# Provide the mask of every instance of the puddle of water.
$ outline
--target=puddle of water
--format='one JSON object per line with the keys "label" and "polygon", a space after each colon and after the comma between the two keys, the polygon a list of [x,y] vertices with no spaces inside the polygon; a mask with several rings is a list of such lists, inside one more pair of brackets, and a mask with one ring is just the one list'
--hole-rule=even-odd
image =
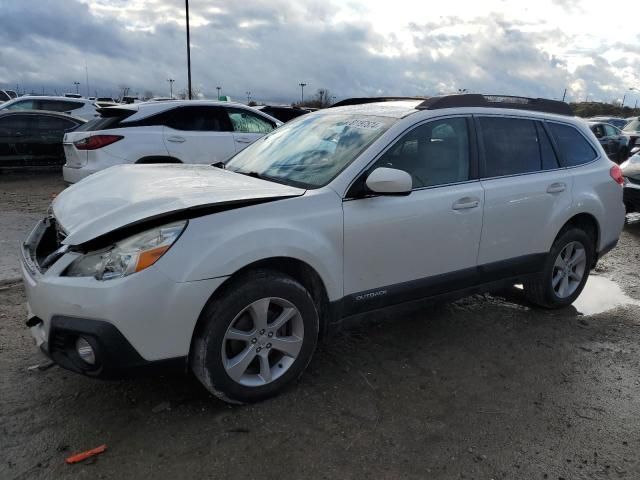
{"label": "puddle of water", "polygon": [[[640,305],[640,301],[634,299],[625,294],[621,288],[613,281],[601,276],[591,275],[580,295],[572,305],[580,313],[584,315],[592,315],[604,312],[623,305]],[[522,284],[518,284],[514,287],[523,290]]]}
{"label": "puddle of water", "polygon": [[601,276],[591,275],[588,280],[581,294],[573,304],[578,311],[584,315],[592,315],[607,311],[622,305],[640,305],[640,301],[635,300],[625,294],[619,286],[613,281]]}

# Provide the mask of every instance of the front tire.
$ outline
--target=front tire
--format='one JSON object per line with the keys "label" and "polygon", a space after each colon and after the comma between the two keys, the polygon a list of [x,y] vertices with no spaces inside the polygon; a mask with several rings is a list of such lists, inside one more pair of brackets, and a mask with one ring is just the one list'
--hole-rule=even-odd
{"label": "front tire", "polygon": [[210,301],[203,311],[192,345],[190,364],[195,375],[209,391],[223,400],[232,403],[248,403],[260,401],[276,395],[299,377],[310,361],[318,341],[319,319],[314,302],[307,290],[293,278],[277,272],[262,270],[247,273],[233,282],[221,297]]}
{"label": "front tire", "polygon": [[583,230],[578,228],[569,228],[559,234],[548,255],[541,273],[524,283],[524,292],[527,299],[537,306],[553,309],[565,307],[573,303],[581,293],[588,278],[595,254],[595,249],[592,237]]}

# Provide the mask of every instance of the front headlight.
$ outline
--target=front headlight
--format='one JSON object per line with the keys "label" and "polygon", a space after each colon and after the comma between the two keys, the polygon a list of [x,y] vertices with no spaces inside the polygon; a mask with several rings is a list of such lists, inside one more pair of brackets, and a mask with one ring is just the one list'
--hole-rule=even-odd
{"label": "front headlight", "polygon": [[187,225],[186,220],[157,227],[140,233],[116,243],[108,248],[86,254],[73,261],[65,271],[63,275],[73,277],[87,277],[92,276],[99,280],[106,280],[123,277],[142,270],[154,264],[172,245],[176,241]]}

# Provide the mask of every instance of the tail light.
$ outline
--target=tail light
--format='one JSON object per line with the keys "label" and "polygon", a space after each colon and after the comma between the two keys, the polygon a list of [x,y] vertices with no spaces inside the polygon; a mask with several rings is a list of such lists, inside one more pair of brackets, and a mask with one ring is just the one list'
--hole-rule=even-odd
{"label": "tail light", "polygon": [[620,185],[624,185],[624,177],[621,168],[617,165],[613,165],[610,170],[610,175],[614,181]]}
{"label": "tail light", "polygon": [[94,150],[102,148],[106,146],[114,143],[124,138],[123,136],[115,135],[94,135],[78,141],[74,143],[75,147],[80,150]]}

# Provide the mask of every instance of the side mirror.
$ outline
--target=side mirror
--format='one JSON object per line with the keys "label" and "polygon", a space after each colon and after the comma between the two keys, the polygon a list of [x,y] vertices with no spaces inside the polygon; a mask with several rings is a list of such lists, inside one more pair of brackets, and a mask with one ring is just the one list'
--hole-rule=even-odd
{"label": "side mirror", "polygon": [[412,189],[412,179],[410,174],[402,170],[390,168],[380,167],[372,171],[368,176],[365,183],[372,192],[384,195],[408,195]]}
{"label": "side mirror", "polygon": [[634,143],[635,146],[639,146],[640,148],[640,138],[637,138]]}

